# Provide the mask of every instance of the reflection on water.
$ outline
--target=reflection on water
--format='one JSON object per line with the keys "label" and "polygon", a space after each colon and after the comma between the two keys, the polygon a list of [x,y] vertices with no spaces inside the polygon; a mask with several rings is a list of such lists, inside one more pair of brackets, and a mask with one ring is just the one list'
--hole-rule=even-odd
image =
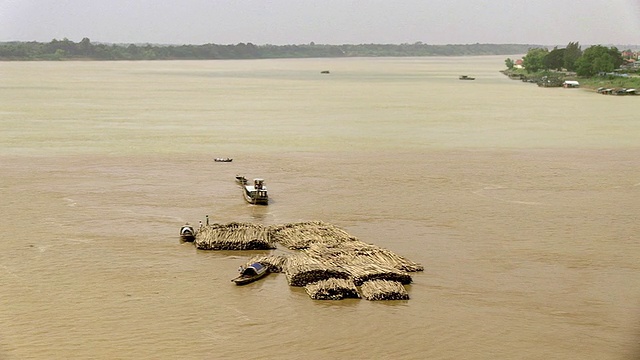
{"label": "reflection on water", "polygon": [[[597,96],[585,90],[544,89],[506,79],[497,71],[505,64],[502,58],[331,59],[242,61],[5,63],[0,70],[3,80],[0,131],[0,210],[5,220],[0,250],[0,322],[0,359],[90,358],[287,358],[400,358],[404,359],[633,358],[640,330],[638,260],[640,152],[637,145],[640,122],[634,121],[638,99]],[[374,302],[360,300],[312,301],[302,288],[289,287],[284,274],[275,274],[241,288],[230,283],[240,265],[258,252],[206,252],[176,241],[181,224],[205,222],[207,214],[212,222],[254,222],[266,224],[319,220],[338,225],[363,241],[379,245],[426,266],[424,273],[414,273],[408,301]],[[271,199],[268,206],[247,205],[234,178],[235,174],[257,174],[266,180]],[[229,154],[235,161],[220,166],[212,161],[216,154]],[[475,75],[475,82],[459,82],[462,72]],[[331,76],[320,76],[319,69],[331,69]]]}

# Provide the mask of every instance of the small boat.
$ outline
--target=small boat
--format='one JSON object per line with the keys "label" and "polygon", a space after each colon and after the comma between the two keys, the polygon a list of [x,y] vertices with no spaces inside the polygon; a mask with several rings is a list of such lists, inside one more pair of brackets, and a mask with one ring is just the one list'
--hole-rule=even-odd
{"label": "small boat", "polygon": [[236,182],[241,185],[243,185],[247,184],[247,180],[244,176],[238,175],[236,175],[235,178]]}
{"label": "small boat", "polygon": [[257,262],[245,267],[241,267],[239,276],[231,280],[233,282],[237,285],[244,285],[252,282],[258,280],[268,274],[268,268],[262,264]]}
{"label": "small boat", "polygon": [[231,162],[234,160],[231,158],[215,158],[214,161],[217,162]]}
{"label": "small boat", "polygon": [[183,241],[188,242],[193,242],[195,238],[195,232],[193,227],[187,223],[181,227],[180,232],[180,236]]}
{"label": "small boat", "polygon": [[241,185],[243,189],[243,195],[246,201],[251,204],[255,204],[268,205],[268,195],[266,186],[264,184],[264,179],[258,179],[254,179],[253,183],[254,184],[250,185],[246,182],[246,178]]}
{"label": "small boat", "polygon": [[321,74],[330,74],[330,71],[328,70],[325,70],[321,71]]}
{"label": "small boat", "polygon": [[470,77],[466,75],[461,75],[460,77],[459,75],[459,80],[475,80],[475,78],[474,77]]}

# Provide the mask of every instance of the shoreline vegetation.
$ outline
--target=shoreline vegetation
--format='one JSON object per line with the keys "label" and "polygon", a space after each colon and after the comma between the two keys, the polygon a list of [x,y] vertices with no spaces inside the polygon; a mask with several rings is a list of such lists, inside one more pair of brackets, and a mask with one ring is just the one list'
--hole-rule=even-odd
{"label": "shoreline vegetation", "polygon": [[565,80],[574,80],[579,82],[581,88],[595,91],[600,88],[629,88],[640,89],[640,76],[621,76],[608,74],[598,75],[591,77],[585,77],[577,76],[575,72],[557,71],[551,71],[547,70],[528,73],[523,69],[507,69],[500,72],[514,80],[520,80],[524,82],[538,83],[544,79],[549,85],[546,87],[561,87]]}
{"label": "shoreline vegetation", "polygon": [[513,79],[517,79],[527,82],[535,83],[542,87],[581,87],[594,90],[600,93],[621,95],[630,94],[638,94],[640,89],[640,52],[629,49],[621,51],[614,47],[607,47],[600,45],[593,45],[583,50],[578,42],[569,42],[565,48],[556,47],[552,50],[542,47],[529,49],[523,58],[515,61],[509,58],[504,61],[508,69],[501,72]]}
{"label": "shoreline vegetation", "polygon": [[233,45],[206,44],[198,45],[115,44],[93,43],[87,37],[76,43],[65,38],[61,40],[54,39],[50,42],[0,42],[0,61],[38,61],[93,60],[111,61],[124,60],[132,61],[139,60],[196,60],[306,58],[376,57],[447,56],[510,55],[526,53],[530,48],[540,45],[514,44],[467,44],[431,45],[420,42],[409,44],[362,44],[326,45],[313,43],[297,45],[255,45],[251,43],[241,43]]}

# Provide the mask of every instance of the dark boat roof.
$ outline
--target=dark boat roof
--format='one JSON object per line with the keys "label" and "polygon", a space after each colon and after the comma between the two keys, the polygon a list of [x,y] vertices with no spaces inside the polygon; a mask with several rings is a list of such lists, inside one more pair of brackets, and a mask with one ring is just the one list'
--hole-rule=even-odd
{"label": "dark boat roof", "polygon": [[260,263],[253,263],[241,271],[241,275],[246,276],[256,276],[261,273],[266,271],[266,267]]}

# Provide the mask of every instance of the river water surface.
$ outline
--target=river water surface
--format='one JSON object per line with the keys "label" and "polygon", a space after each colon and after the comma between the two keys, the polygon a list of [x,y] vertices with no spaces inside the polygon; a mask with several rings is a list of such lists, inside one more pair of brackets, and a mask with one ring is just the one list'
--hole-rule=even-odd
{"label": "river water surface", "polygon": [[[116,62],[0,62],[0,290],[0,359],[636,359],[640,352],[640,97],[601,96],[583,89],[542,88],[509,79],[498,72],[504,65],[503,57],[452,58],[297,59],[293,60]],[[185,221],[196,223],[208,214],[212,222],[253,222],[267,225],[319,220],[339,226],[361,240],[383,247],[424,265],[426,271],[414,274],[407,301],[314,301],[300,288],[289,287],[284,274],[274,274],[245,287],[230,283],[240,265],[257,252],[205,252],[178,241],[178,230]],[[248,206],[234,180],[235,174],[265,178],[272,202],[267,206]],[[214,157],[233,157],[232,163],[213,163]],[[477,77],[476,81],[458,81],[462,73]]]}

